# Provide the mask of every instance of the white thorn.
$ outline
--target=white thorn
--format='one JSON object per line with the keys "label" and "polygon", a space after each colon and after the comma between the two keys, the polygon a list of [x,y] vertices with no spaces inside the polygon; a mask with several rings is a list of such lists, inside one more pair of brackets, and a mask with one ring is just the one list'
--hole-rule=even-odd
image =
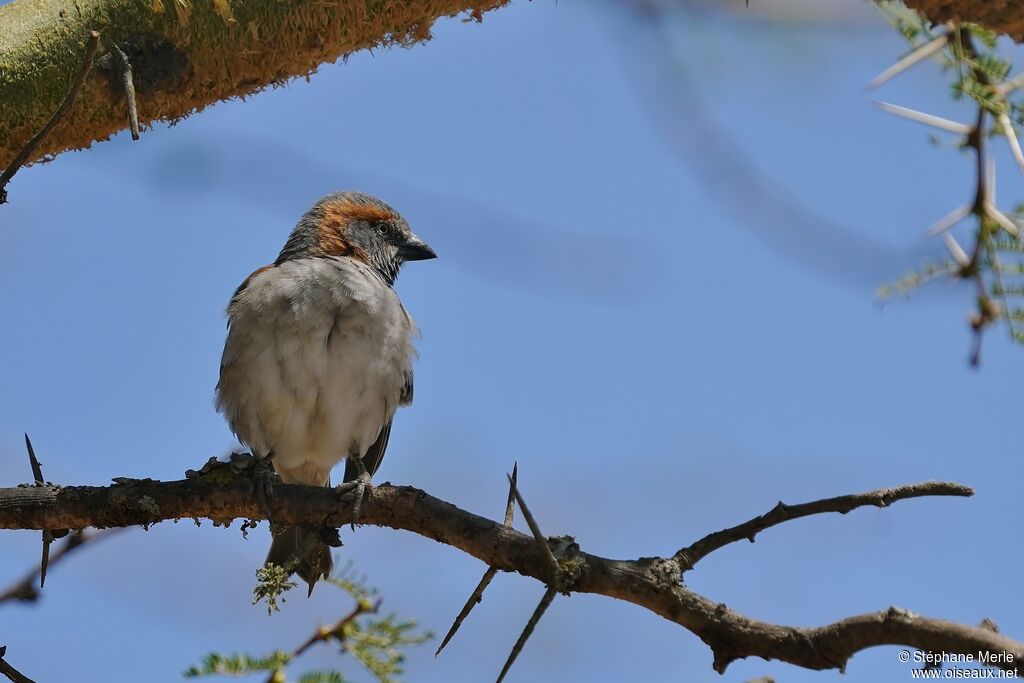
{"label": "white thorn", "polygon": [[1004,96],[1017,89],[1024,86],[1024,72],[1008,79],[996,88],[999,93]]}
{"label": "white thorn", "polygon": [[997,187],[996,180],[996,164],[994,159],[990,157],[987,161],[986,170],[986,180],[987,202],[994,206],[996,205],[996,191]]}
{"label": "white thorn", "polygon": [[926,237],[933,237],[943,233],[968,216],[971,212],[970,206],[962,206],[955,209],[951,212],[934,223],[926,232]]}
{"label": "white thorn", "polygon": [[997,223],[1009,233],[1015,237],[1020,237],[1020,229],[1012,220],[987,201],[983,207],[986,215]]}
{"label": "white thorn", "polygon": [[1021,172],[1024,173],[1024,153],[1022,149],[1009,117],[1005,112],[998,116],[998,121],[999,125],[1007,139],[1014,157]]}
{"label": "white thorn", "polygon": [[885,112],[927,125],[933,126],[960,135],[968,135],[973,129],[971,126],[936,116],[889,103],[879,101],[874,104]]}
{"label": "white thorn", "polygon": [[969,266],[970,260],[966,253],[949,232],[943,233],[943,238],[946,246],[954,260],[962,267]]}
{"label": "white thorn", "polygon": [[949,40],[949,35],[948,31],[937,36],[928,42],[918,47],[886,69],[869,83],[867,88],[872,91],[900,73],[927,58],[947,45]]}

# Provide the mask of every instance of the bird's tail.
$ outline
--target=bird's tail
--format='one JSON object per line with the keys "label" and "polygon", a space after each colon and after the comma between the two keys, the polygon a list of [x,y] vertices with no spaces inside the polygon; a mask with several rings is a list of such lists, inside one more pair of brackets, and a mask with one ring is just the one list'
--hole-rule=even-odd
{"label": "bird's tail", "polygon": [[319,539],[318,531],[294,527],[287,527],[274,535],[265,563],[278,565],[294,572],[308,584],[308,594],[310,596],[316,583],[321,577],[330,576],[333,564],[329,547]]}

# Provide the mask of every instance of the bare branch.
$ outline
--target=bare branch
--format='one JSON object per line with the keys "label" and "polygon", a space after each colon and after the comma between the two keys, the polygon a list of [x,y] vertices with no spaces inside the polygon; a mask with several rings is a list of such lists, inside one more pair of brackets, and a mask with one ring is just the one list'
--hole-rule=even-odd
{"label": "bare branch", "polygon": [[[713,649],[715,670],[723,671],[735,659],[753,656],[774,659],[811,669],[842,668],[854,653],[876,645],[897,644],[917,649],[952,653],[1007,652],[1013,661],[1000,661],[997,666],[1024,674],[1024,644],[983,628],[912,614],[896,608],[856,616],[816,628],[789,627],[751,619],[688,589],[681,581],[682,567],[675,558],[646,557],[634,560],[612,560],[580,551],[574,558],[573,591],[603,595],[631,602],[690,630]],[[150,524],[163,520],[205,517],[226,525],[234,519],[263,519],[252,479],[241,477],[220,484],[201,478],[167,482],[123,479],[109,487],[23,487],[0,489],[0,528],[30,529],[102,527]],[[466,552],[501,571],[514,571],[547,583],[550,579],[550,564],[533,537],[461,509],[415,488],[382,484],[367,490],[363,504],[362,523],[410,531]],[[277,484],[270,506],[277,524],[314,527],[346,525],[351,518],[352,496],[324,487]],[[971,489],[957,483],[928,483],[883,490],[875,500],[854,496],[866,504],[887,506],[896,500],[919,495],[971,495]],[[819,503],[827,511],[842,512],[851,501],[848,496]],[[792,519],[793,508],[778,513]],[[796,512],[813,513],[796,505]]]}
{"label": "bare branch", "polygon": [[0,672],[13,683],[34,683],[34,681],[21,673],[7,662],[5,661],[4,657],[6,654],[6,646],[0,646]]}
{"label": "bare branch", "polygon": [[766,529],[788,521],[813,515],[833,512],[846,514],[857,508],[866,506],[887,507],[897,501],[912,498],[931,496],[972,496],[974,492],[972,488],[960,484],[945,482],[927,482],[918,484],[882,489],[863,493],[847,495],[795,505],[787,505],[780,501],[771,511],[737,526],[710,534],[691,545],[677,551],[672,558],[679,562],[683,572],[690,570],[702,559],[711,553],[729,544],[744,540],[754,542],[756,535]]}

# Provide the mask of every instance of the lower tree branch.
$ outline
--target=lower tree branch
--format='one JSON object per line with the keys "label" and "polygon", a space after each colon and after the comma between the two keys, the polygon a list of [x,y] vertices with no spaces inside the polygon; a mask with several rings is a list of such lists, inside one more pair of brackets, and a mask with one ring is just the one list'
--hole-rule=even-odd
{"label": "lower tree branch", "polygon": [[[752,656],[783,661],[810,669],[844,669],[852,654],[872,646],[897,644],[925,651],[968,654],[993,653],[992,665],[1020,673],[1024,644],[987,629],[922,616],[893,607],[814,628],[798,628],[754,620],[692,591],[682,584],[683,566],[675,556],[617,560],[580,552],[560,562],[566,582],[562,590],[600,594],[631,602],[686,628],[710,646],[714,655],[713,667],[721,673],[734,660]],[[206,518],[225,525],[237,518],[248,520],[264,519],[252,479],[231,477],[221,483],[200,476],[181,481],[123,480],[106,487],[27,486],[0,490],[0,528],[33,530],[96,527],[146,526],[164,520]],[[366,491],[361,514],[362,523],[410,531],[461,550],[498,569],[515,572],[547,582],[552,574],[550,564],[533,537],[469,512],[412,487],[381,484]],[[329,488],[276,484],[268,506],[276,524],[314,528],[339,527],[350,521],[352,497]],[[940,494],[968,490],[960,485],[930,483],[906,487],[906,491],[930,491]],[[895,500],[905,496],[900,488],[889,490]],[[836,505],[823,505],[821,511],[837,509]]]}

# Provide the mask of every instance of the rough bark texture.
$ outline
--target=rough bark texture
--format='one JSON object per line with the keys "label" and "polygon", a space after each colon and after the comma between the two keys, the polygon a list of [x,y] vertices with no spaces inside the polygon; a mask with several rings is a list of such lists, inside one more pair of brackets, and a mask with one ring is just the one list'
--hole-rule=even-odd
{"label": "rough bark texture", "polygon": [[64,96],[81,64],[89,30],[99,30],[102,41],[93,76],[88,79],[72,113],[43,142],[31,161],[67,150],[87,147],[128,126],[121,66],[112,47],[115,43],[128,55],[133,67],[140,123],[179,119],[214,102],[251,93],[313,72],[318,66],[361,49],[391,45],[409,45],[428,38],[432,23],[440,17],[466,12],[480,20],[483,12],[503,5],[508,0],[336,0],[328,3],[311,0],[76,0],[18,0],[0,7],[0,169],[8,164],[23,144],[42,126]]}
{"label": "rough bark texture", "polygon": [[[548,540],[559,553],[557,583],[563,590],[599,594],[631,602],[678,624],[697,635],[714,651],[713,667],[722,673],[733,660],[753,656],[780,660],[811,669],[844,669],[852,654],[875,645],[898,644],[928,652],[992,654],[1000,658],[991,665],[1021,673],[1024,645],[990,630],[926,617],[893,607],[815,628],[785,626],[754,620],[688,589],[682,582],[682,570],[692,568],[692,560],[681,564],[675,557],[652,557],[617,561],[582,552],[566,537]],[[232,478],[217,484],[214,477],[180,481],[126,480],[109,487],[27,486],[0,490],[0,529],[55,529],[149,524],[168,519],[206,517],[225,524],[236,518],[261,519],[264,515],[251,479]],[[407,530],[462,550],[493,567],[553,583],[550,561],[532,537],[466,511],[412,487],[383,484],[367,490],[360,519],[365,523]],[[737,527],[714,534],[688,548],[720,547],[763,528],[814,512],[844,512],[865,505],[886,506],[895,501],[924,495],[969,496],[973,491],[958,484],[932,482],[794,506],[779,505],[772,512]],[[331,488],[276,484],[268,508],[277,523],[302,526],[342,526],[350,520],[352,497]]]}
{"label": "rough bark texture", "polygon": [[921,12],[935,22],[960,21],[978,23],[998,33],[1008,35],[1019,43],[1024,37],[1024,0],[906,0],[906,5]]}

